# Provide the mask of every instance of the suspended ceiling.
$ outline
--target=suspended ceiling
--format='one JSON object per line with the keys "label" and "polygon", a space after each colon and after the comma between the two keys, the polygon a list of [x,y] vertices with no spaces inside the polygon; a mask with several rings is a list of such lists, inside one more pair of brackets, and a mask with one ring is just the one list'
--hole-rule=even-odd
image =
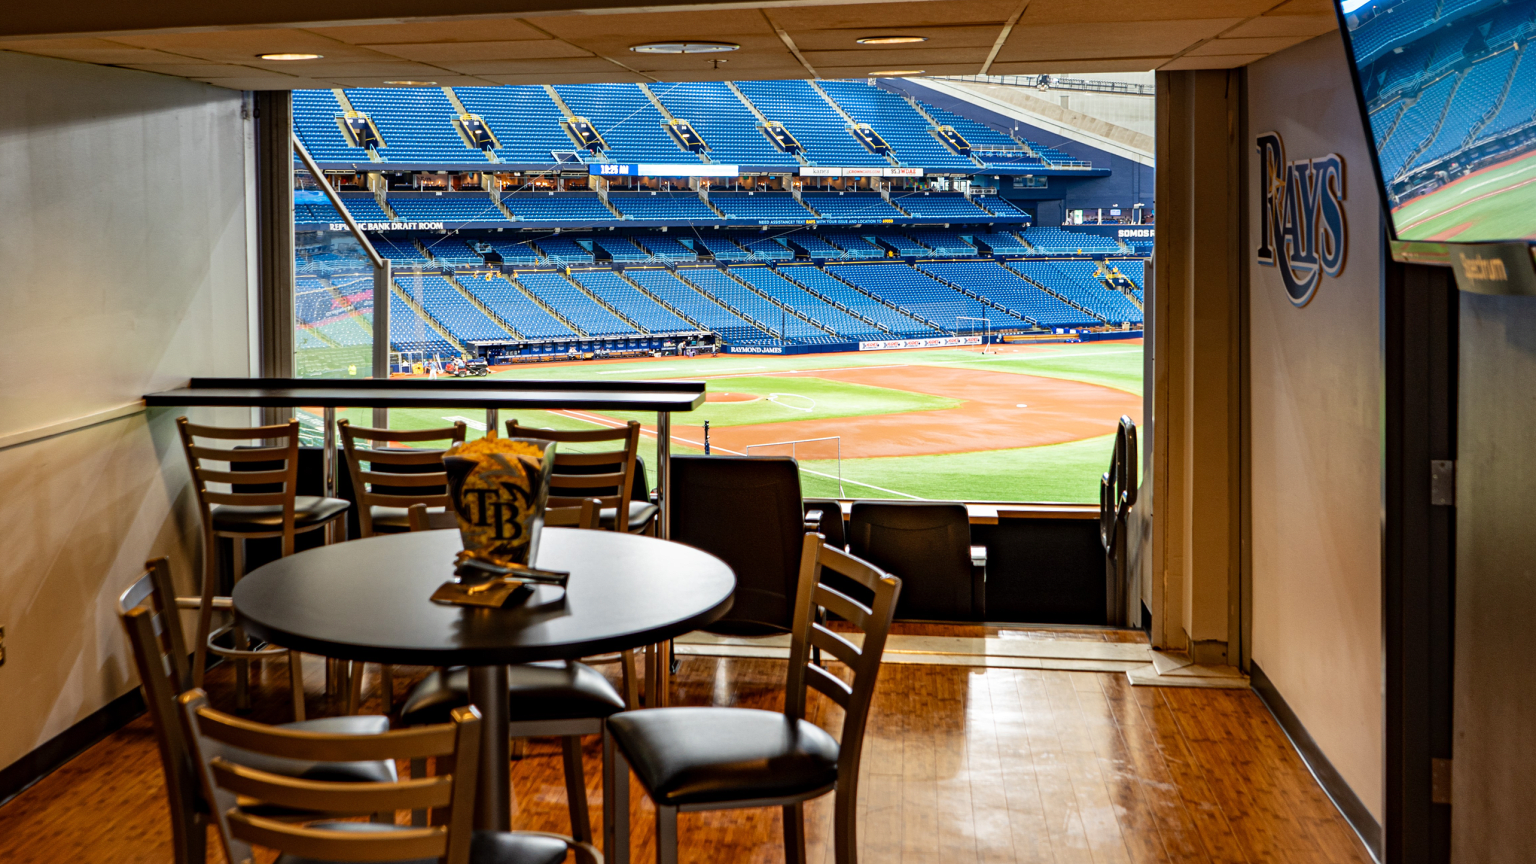
{"label": "suspended ceiling", "polygon": [[[432,82],[440,86],[795,78],[861,78],[880,71],[942,75],[1065,73],[1236,68],[1337,27],[1331,0],[932,0],[897,2],[652,3],[639,8],[630,0],[447,0],[431,4],[398,0],[284,0],[230,4],[167,0],[151,4],[65,1],[9,8],[0,23],[0,49],[176,76],[241,90],[382,86],[387,81]],[[647,55],[628,50],[641,42],[689,40],[739,43],[740,50],[718,55]],[[927,37],[916,44],[859,45],[858,38],[893,35]],[[321,59],[267,62],[257,56],[271,53],[322,54]]]}

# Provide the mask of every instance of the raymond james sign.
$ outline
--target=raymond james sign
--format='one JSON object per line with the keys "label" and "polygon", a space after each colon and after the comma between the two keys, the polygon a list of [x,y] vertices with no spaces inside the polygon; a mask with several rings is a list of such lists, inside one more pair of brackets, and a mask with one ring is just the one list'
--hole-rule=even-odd
{"label": "raymond james sign", "polygon": [[1323,276],[1338,277],[1346,266],[1348,235],[1343,202],[1346,198],[1345,167],[1342,156],[1335,154],[1286,162],[1283,140],[1277,132],[1260,134],[1256,140],[1260,161],[1260,243],[1257,253],[1258,264],[1277,268],[1291,302],[1300,308],[1312,298]]}

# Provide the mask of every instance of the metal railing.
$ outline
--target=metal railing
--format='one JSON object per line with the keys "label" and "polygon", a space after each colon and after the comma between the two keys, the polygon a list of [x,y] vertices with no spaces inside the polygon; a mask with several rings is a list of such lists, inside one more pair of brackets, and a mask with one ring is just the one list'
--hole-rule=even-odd
{"label": "metal railing", "polygon": [[1139,96],[1155,96],[1155,86],[1124,82],[1062,77],[1062,76],[1043,75],[1028,75],[980,76],[976,75],[960,76],[928,76],[937,79],[1035,88],[1041,90],[1059,90]]}

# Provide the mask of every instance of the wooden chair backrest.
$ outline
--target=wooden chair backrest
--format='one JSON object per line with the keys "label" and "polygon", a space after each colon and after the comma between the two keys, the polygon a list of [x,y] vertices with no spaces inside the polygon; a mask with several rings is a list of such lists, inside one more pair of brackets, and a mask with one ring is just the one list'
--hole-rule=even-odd
{"label": "wooden chair backrest", "polygon": [[[358,516],[362,537],[374,535],[371,510],[372,506],[409,507],[417,503],[430,507],[449,507],[446,472],[442,468],[443,449],[390,448],[377,446],[377,442],[414,442],[449,441],[451,445],[465,442],[466,424],[460,421],[449,427],[420,430],[397,430],[355,426],[345,419],[338,423],[346,459],[358,505]],[[378,466],[397,466],[415,469],[419,466],[437,466],[435,471],[390,472],[378,470]],[[358,440],[370,442],[371,449],[358,448]]]}
{"label": "wooden chair backrest", "polygon": [[[571,527],[594,530],[600,528],[600,500],[595,498],[583,499],[578,506],[546,508],[544,525],[554,527]],[[410,507],[408,511],[410,531],[438,530],[458,528],[454,511],[431,512],[422,503]]]}
{"label": "wooden chair backrest", "polygon": [[[299,422],[295,419],[285,424],[260,427],[212,427],[192,424],[183,415],[177,422],[197,498],[206,540],[205,550],[215,549],[211,511],[214,505],[251,506],[279,506],[283,507],[282,536],[282,555],[287,556],[294,552],[294,515],[298,468]],[[278,443],[237,449],[226,449],[196,444],[196,438],[230,441],[262,440]],[[209,467],[207,463],[229,463],[232,470],[236,463],[281,463],[281,467],[247,471],[221,470]],[[233,491],[236,486],[268,486],[279,485],[281,490]],[[230,484],[232,490],[225,492],[208,489],[210,483]]]}
{"label": "wooden chair backrest", "polygon": [[[563,443],[579,444],[609,442],[623,442],[620,449],[590,452],[571,452],[557,447],[554,463],[552,489],[574,491],[578,494],[557,494],[553,490],[547,504],[552,507],[578,506],[584,498],[596,497],[604,508],[615,508],[614,530],[624,532],[628,527],[628,506],[635,474],[640,434],[640,423],[632,421],[619,428],[574,431],[546,429],[520,426],[514,417],[506,422],[507,436]],[[589,469],[594,473],[561,469]]]}
{"label": "wooden chair backrest", "polygon": [[[785,714],[797,719],[804,719],[808,688],[818,691],[845,709],[838,765],[839,795],[855,790],[863,738],[884,649],[901,588],[901,580],[845,552],[826,546],[821,535],[809,534],[804,537],[791,645]],[[861,647],[818,622],[817,609],[830,611],[864,632]],[[829,570],[854,582],[873,593],[869,604],[822,582],[823,570]],[[846,665],[853,675],[851,684],[809,660],[812,646]]]}
{"label": "wooden chair backrest", "polygon": [[[332,734],[286,729],[253,722],[212,709],[203,690],[192,690],[180,696],[180,718],[191,745],[203,790],[212,807],[227,861],[237,864],[249,860],[252,844],[296,856],[321,860],[383,862],[438,858],[446,864],[468,864],[480,736],[480,715],[472,705],[455,709],[450,723],[365,735]],[[317,762],[377,761],[452,757],[452,772],[388,783],[329,782],[282,776],[240,764],[224,757],[228,748],[278,758]],[[263,816],[246,809],[250,802],[314,814],[322,818],[362,816],[405,810],[448,809],[445,824],[368,832],[337,830]]]}
{"label": "wooden chair backrest", "polygon": [[178,717],[176,698],[191,687],[191,673],[186,642],[177,607],[168,558],[162,557],[146,563],[146,572],[119,597],[119,614],[128,639],[158,743],[170,806],[173,837],[177,851],[197,843],[206,844],[205,834],[195,815],[203,809],[191,750]]}

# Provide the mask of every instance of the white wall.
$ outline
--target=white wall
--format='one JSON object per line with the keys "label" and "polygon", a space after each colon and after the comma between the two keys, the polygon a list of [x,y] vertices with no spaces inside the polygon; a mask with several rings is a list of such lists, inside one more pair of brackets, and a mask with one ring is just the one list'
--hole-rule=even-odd
{"label": "white wall", "polygon": [[[27,442],[25,433],[107,413],[150,391],[178,385],[193,375],[250,375],[250,227],[247,215],[247,132],[239,93],[178,79],[0,51],[0,345],[5,363],[0,385],[0,625],[5,628],[6,660],[0,671],[0,768],[14,761],[134,686],[131,661],[115,612],[115,598],[153,555],[172,554],[179,580],[190,588],[197,529],[171,410],[142,412]],[[249,412],[206,413],[204,418],[241,424]]]}
{"label": "white wall", "polygon": [[[1356,794],[1380,823],[1383,811],[1383,679],[1380,532],[1381,489],[1380,448],[1380,211],[1368,151],[1340,37],[1333,33],[1294,47],[1249,66],[1249,207],[1252,523],[1252,656]],[[1308,306],[1293,307],[1275,269],[1256,265],[1260,198],[1259,169],[1252,137],[1270,131],[1282,134],[1288,161],[1339,152],[1346,162],[1347,266],[1338,278],[1324,278]]]}

